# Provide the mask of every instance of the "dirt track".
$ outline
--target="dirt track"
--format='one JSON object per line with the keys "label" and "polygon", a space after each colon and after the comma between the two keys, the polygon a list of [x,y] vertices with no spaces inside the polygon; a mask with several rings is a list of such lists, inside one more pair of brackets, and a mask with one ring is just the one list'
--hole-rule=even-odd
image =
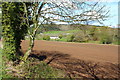
{"label": "dirt track", "polygon": [[[68,54],[70,57],[78,59],[87,60],[98,62],[107,62],[114,63],[118,63],[118,46],[114,45],[103,45],[95,44],[79,43],[71,43],[61,42],[45,41],[36,40],[35,43],[34,50],[41,51],[56,51],[64,54]],[[28,45],[28,41],[23,41],[21,45],[22,45],[22,49],[25,50],[27,49]]]}

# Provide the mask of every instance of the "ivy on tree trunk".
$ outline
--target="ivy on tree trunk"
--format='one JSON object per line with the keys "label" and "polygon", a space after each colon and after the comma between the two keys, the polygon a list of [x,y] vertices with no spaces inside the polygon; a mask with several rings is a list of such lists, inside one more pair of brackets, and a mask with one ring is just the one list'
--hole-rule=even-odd
{"label": "ivy on tree trunk", "polygon": [[22,38],[23,40],[26,32],[27,32],[27,28],[25,23],[24,25],[23,19],[23,17],[22,19],[24,13],[23,11],[24,9],[22,3],[18,2],[20,3],[14,2],[3,2],[2,5],[2,23],[3,31],[2,29],[3,41],[3,53],[6,54],[6,55],[9,60],[13,60],[14,61],[18,59],[19,58],[18,53],[20,49],[20,45]]}

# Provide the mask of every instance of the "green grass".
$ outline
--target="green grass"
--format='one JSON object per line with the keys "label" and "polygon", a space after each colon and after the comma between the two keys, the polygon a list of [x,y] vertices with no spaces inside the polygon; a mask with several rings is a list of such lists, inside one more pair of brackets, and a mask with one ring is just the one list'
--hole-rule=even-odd
{"label": "green grass", "polygon": [[61,38],[59,41],[67,42],[67,38]]}
{"label": "green grass", "polygon": [[113,41],[112,45],[113,44],[116,45],[120,45],[120,40],[116,40],[118,41]]}
{"label": "green grass", "polygon": [[44,34],[57,34],[62,32],[64,31],[46,31],[48,32],[44,32]]}
{"label": "green grass", "polygon": [[73,33],[81,30],[68,30],[66,31],[49,31],[42,33],[45,34],[60,34],[69,33]]}
{"label": "green grass", "polygon": [[100,41],[89,41],[87,42],[85,43],[91,43],[100,44]]}
{"label": "green grass", "polygon": [[80,31],[81,30],[67,30],[69,31],[65,31],[65,33],[72,33]]}

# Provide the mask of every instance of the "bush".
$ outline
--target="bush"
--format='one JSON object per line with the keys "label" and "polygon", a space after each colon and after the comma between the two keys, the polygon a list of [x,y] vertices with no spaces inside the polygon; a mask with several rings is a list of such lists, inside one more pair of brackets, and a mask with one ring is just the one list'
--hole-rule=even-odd
{"label": "bush", "polygon": [[89,34],[91,38],[92,41],[99,41],[99,31],[96,27],[92,27],[92,29],[90,29]]}
{"label": "bush", "polygon": [[100,43],[105,44],[110,44],[114,41],[113,40],[112,38],[113,38],[111,34],[106,31],[107,32],[102,32],[100,38]]}
{"label": "bush", "polygon": [[79,32],[75,34],[75,37],[73,41],[76,42],[87,42],[89,38],[88,39],[88,35],[87,37],[84,33],[81,32]]}
{"label": "bush", "polygon": [[73,42],[73,41],[75,37],[73,34],[71,34],[67,36],[67,42]]}
{"label": "bush", "polygon": [[43,38],[43,40],[50,40],[50,36],[46,35],[44,35]]}
{"label": "bush", "polygon": [[23,69],[24,72],[23,73],[25,78],[61,78],[65,76],[63,75],[60,75],[61,72],[63,74],[62,71],[55,69],[54,69],[50,66],[44,62],[42,61],[38,63],[35,62],[37,61],[33,58],[28,58],[31,60],[27,60],[26,64],[25,64],[21,67],[25,69]]}
{"label": "bush", "polygon": [[0,78],[3,78],[3,80],[5,79],[6,80],[7,78],[11,80],[14,79],[14,80],[18,80],[19,78],[23,79],[22,78],[26,79],[29,78],[32,80],[33,79],[37,80],[35,79],[44,78],[54,78],[50,80],[54,80],[54,79],[56,80],[56,78],[64,78],[65,76],[65,72],[64,72],[61,70],[55,69],[50,66],[46,63],[42,61],[41,61],[38,59],[31,57],[29,57],[26,62],[22,65],[21,66],[17,65],[15,66],[13,62],[9,62],[9,61],[4,59],[5,62],[4,63],[2,67],[0,66],[1,67],[0,70],[1,74],[0,72]]}
{"label": "bush", "polygon": [[37,34],[35,39],[38,40],[43,40],[43,35],[39,34]]}
{"label": "bush", "polygon": [[63,36],[61,33],[59,36],[60,40]]}
{"label": "bush", "polygon": [[102,38],[100,41],[100,43],[105,44],[111,44],[112,42],[113,41],[109,38]]}
{"label": "bush", "polygon": [[75,36],[74,40],[72,41],[77,42],[87,42],[89,40],[87,38],[79,36]]}

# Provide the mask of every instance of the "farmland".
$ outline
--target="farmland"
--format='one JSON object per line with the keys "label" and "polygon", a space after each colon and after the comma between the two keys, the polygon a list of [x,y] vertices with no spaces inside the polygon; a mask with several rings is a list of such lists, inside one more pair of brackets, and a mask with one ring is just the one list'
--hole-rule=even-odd
{"label": "farmland", "polygon": [[[117,76],[116,72],[118,71],[117,67],[118,61],[118,46],[116,45],[106,45],[100,44],[102,45],[97,44],[79,43],[68,43],[64,42],[48,41],[36,40],[35,43],[35,45],[31,54],[31,56],[35,57],[35,55],[39,56],[35,58],[37,58],[41,61],[43,61],[55,68],[60,69],[64,71],[70,75],[72,77],[80,77],[84,75],[85,78],[85,76],[90,78],[92,73],[91,69],[93,69],[94,73],[94,75],[107,77],[108,79],[111,76],[115,78],[117,77]],[[26,51],[28,47],[28,41],[26,40],[27,41],[22,41],[22,45],[21,43],[22,49],[24,51]],[[105,75],[107,71],[109,73],[106,75]],[[90,71],[90,73],[86,72],[89,71]],[[113,73],[111,73],[112,70]],[[110,72],[111,74],[109,74]],[[82,70],[84,71],[81,71]]]}
{"label": "farmland", "polygon": [[[61,53],[70,55],[70,56],[78,59],[89,60],[100,62],[104,62],[117,63],[118,61],[118,46],[114,45],[101,45],[103,44],[99,45],[95,44],[79,43],[71,43],[61,42],[43,41],[37,40],[35,41],[35,45],[33,49],[33,50],[38,51],[51,51],[49,52],[54,51],[52,52],[56,51]],[[22,44],[22,48],[23,50],[27,50],[28,45],[28,41],[23,41]]]}

